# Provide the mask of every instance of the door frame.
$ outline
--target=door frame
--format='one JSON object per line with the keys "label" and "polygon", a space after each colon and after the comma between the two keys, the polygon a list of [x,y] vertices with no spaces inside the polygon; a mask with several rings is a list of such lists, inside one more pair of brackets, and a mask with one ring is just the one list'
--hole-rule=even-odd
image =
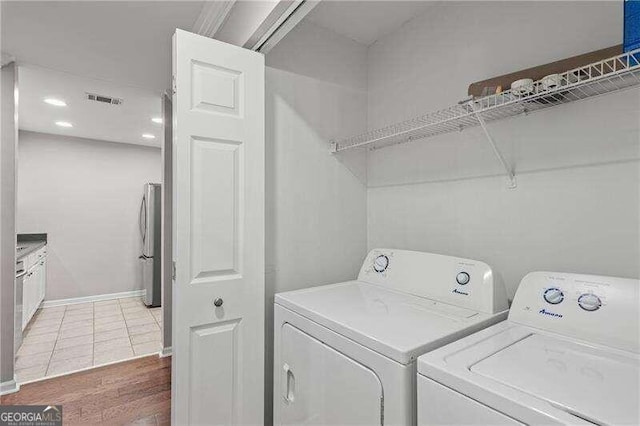
{"label": "door frame", "polygon": [[10,86],[13,93],[10,97],[2,96],[2,134],[0,148],[0,202],[2,206],[2,215],[0,219],[0,287],[1,319],[0,344],[1,348],[0,357],[0,394],[6,394],[16,392],[21,388],[15,380],[14,330],[15,312],[15,274],[17,237],[16,230],[17,146],[18,140],[18,97],[16,96],[18,88],[18,68],[16,62],[12,60],[1,66],[2,78],[2,88],[6,90]]}
{"label": "door frame", "polygon": [[[19,136],[18,99],[14,97],[12,106],[2,104],[3,111],[13,110],[14,113],[2,114],[2,133],[0,162],[0,198],[3,210],[0,220],[0,251],[2,260],[0,264],[0,299],[2,316],[0,320],[0,396],[20,391],[20,386],[15,377],[15,331],[13,326],[7,328],[6,324],[13,324],[15,315],[15,276],[17,233],[17,190],[18,142]],[[163,254],[161,262],[161,295],[163,314],[161,333],[162,348],[157,354],[160,358],[171,356],[171,309],[172,239],[164,237],[171,234],[171,166],[171,126],[165,126],[161,148],[162,185],[161,198],[161,225],[165,232],[165,202],[170,212],[166,223],[169,233],[162,232],[161,247]],[[19,91],[19,63],[12,57],[5,58],[3,54],[1,68],[13,67],[14,93]],[[7,132],[13,121],[13,145]],[[160,93],[160,102],[164,101],[166,96],[170,100],[170,92]],[[13,280],[13,286],[4,285],[5,280]],[[5,159],[5,155],[9,158],[13,158],[13,162]],[[11,252],[12,256],[5,256],[5,252]],[[165,286],[165,273],[169,275]],[[5,261],[8,266],[10,260],[12,267],[5,267]],[[8,223],[12,223],[12,231],[8,227]],[[13,301],[5,306],[5,300]],[[164,148],[168,140],[168,151]],[[165,250],[168,250],[168,255],[164,256]],[[169,117],[172,110],[169,105]],[[168,155],[168,163],[164,160]],[[97,368],[100,366],[93,366],[89,368]],[[146,356],[157,355],[152,353]],[[168,195],[165,201],[166,191]]]}
{"label": "door frame", "polygon": [[159,357],[166,357],[172,355],[172,307],[173,273],[173,225],[172,221],[173,199],[173,133],[172,104],[171,93],[167,91],[161,94],[163,126],[163,137],[161,150],[162,162],[161,193],[161,249],[162,253],[161,270],[162,335],[162,348]]}

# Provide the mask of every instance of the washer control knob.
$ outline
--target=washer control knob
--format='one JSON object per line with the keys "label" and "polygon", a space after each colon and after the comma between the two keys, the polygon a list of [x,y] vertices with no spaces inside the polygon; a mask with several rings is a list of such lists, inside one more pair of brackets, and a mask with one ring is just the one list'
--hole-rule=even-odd
{"label": "washer control knob", "polygon": [[381,273],[385,271],[388,267],[389,263],[389,258],[385,255],[380,255],[375,258],[373,263],[373,267],[376,272]]}
{"label": "washer control knob", "polygon": [[599,297],[592,293],[585,293],[578,297],[578,305],[583,309],[587,311],[596,311],[601,307],[602,303]]}
{"label": "washer control knob", "polygon": [[459,272],[456,277],[456,279],[457,283],[461,285],[465,285],[469,283],[470,279],[470,275],[466,272]]}
{"label": "washer control knob", "polygon": [[551,304],[557,304],[561,303],[564,299],[564,295],[561,289],[557,288],[550,288],[544,291],[543,297],[545,301]]}

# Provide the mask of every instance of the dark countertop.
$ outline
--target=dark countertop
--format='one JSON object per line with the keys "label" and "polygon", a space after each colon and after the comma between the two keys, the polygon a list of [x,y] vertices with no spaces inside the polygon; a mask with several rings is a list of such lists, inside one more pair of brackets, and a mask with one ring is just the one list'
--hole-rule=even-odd
{"label": "dark countertop", "polygon": [[17,241],[16,256],[17,260],[21,260],[28,255],[36,251],[47,244],[47,234],[18,234]]}

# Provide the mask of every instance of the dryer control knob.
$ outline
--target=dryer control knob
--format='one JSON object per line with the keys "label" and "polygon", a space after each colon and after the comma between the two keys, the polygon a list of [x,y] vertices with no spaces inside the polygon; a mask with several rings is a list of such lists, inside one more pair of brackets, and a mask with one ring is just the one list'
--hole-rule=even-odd
{"label": "dryer control knob", "polygon": [[380,273],[384,272],[387,268],[389,264],[389,260],[387,256],[385,255],[380,255],[375,258],[373,263],[373,267],[376,272]]}
{"label": "dryer control knob", "polygon": [[592,293],[583,293],[578,299],[578,305],[583,309],[587,311],[596,311],[601,307],[602,303],[599,297]]}
{"label": "dryer control knob", "polygon": [[457,274],[456,279],[457,283],[461,285],[465,285],[469,283],[470,279],[470,275],[466,272],[461,272]]}
{"label": "dryer control knob", "polygon": [[551,304],[558,304],[562,302],[564,298],[564,295],[560,288],[548,288],[544,293],[543,297],[545,301]]}

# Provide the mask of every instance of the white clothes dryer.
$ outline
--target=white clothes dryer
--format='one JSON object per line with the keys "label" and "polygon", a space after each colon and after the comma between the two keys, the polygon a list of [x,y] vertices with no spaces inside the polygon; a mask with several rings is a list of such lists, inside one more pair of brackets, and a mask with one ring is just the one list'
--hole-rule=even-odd
{"label": "white clothes dryer", "polygon": [[422,354],[505,319],[507,314],[507,301],[503,284],[488,265],[479,261],[419,252],[388,249],[377,249],[370,252],[364,262],[357,280],[277,294],[275,298],[274,376],[274,425],[410,425],[416,423],[416,358]]}

